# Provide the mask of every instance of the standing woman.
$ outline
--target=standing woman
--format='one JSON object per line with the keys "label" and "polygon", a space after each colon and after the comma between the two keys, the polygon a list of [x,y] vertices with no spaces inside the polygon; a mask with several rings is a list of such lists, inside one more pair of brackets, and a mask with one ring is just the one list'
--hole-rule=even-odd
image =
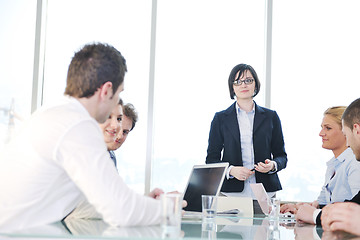
{"label": "standing woman", "polygon": [[229,90],[231,99],[236,97],[236,101],[227,109],[216,113],[211,124],[209,136],[206,163],[229,162],[229,166],[225,180],[221,190],[223,194],[229,196],[254,197],[249,183],[263,183],[265,189],[270,197],[273,197],[277,191],[282,189],[277,172],[285,168],[287,163],[287,156],[284,146],[284,142],[280,119],[275,111],[259,106],[255,103],[253,99],[258,93],[260,89],[260,83],[257,75],[254,69],[250,65],[240,64],[234,67],[231,72],[228,81]]}

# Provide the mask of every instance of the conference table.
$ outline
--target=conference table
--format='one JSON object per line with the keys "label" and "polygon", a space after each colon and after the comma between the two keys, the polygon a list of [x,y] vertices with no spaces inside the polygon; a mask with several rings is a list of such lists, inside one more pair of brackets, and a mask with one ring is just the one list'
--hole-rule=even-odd
{"label": "conference table", "polygon": [[169,232],[159,225],[142,227],[114,227],[110,226],[100,219],[73,219],[39,227],[8,233],[0,233],[0,239],[13,239],[17,240],[24,239],[305,239],[309,240],[314,239],[351,239],[355,236],[342,232],[333,233],[329,232],[325,232],[320,228],[313,225],[297,223],[295,220],[287,219],[271,220],[264,216],[255,214],[252,218],[224,216],[218,216],[212,219],[204,218],[182,218],[181,231],[174,233]]}

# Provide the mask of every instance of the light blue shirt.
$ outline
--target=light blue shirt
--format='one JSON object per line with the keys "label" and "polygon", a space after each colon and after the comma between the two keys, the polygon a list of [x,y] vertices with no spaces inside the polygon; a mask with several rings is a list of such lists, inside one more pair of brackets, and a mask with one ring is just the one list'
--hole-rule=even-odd
{"label": "light blue shirt", "polygon": [[354,195],[358,193],[360,189],[360,162],[356,160],[352,150],[348,148],[336,158],[334,157],[327,162],[327,168],[325,176],[325,183],[323,186],[318,199],[319,204],[323,205],[336,202],[341,202],[352,199]]}
{"label": "light blue shirt", "polygon": [[[243,166],[249,169],[254,168],[255,161],[254,160],[253,137],[253,127],[255,112],[255,105],[254,103],[253,108],[249,113],[243,110],[236,104],[237,117],[240,133],[240,137],[241,147]],[[248,178],[244,182],[244,188],[242,192],[228,193],[222,193],[228,196],[247,197],[251,197],[255,200],[255,196],[249,184],[256,183],[255,173]],[[233,166],[230,166],[227,172],[227,178],[234,178],[229,174],[230,170]],[[271,197],[276,193],[274,192],[268,192],[268,195]]]}

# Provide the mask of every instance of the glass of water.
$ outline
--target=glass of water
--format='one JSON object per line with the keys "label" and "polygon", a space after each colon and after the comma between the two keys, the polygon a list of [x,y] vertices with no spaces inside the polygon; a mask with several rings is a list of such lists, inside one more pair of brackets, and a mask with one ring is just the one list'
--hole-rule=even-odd
{"label": "glass of water", "polygon": [[202,195],[202,211],[203,217],[209,218],[213,218],[216,216],[217,208],[217,196],[211,195]]}
{"label": "glass of water", "polygon": [[278,220],[280,215],[280,202],[281,202],[279,198],[271,198],[270,201],[269,217],[269,219],[276,220]]}

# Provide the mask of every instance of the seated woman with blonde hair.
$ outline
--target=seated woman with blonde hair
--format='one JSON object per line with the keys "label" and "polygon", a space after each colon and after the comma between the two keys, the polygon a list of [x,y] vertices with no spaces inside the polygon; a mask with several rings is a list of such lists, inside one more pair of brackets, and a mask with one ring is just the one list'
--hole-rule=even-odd
{"label": "seated woman with blonde hair", "polygon": [[[342,202],[345,200],[350,199],[360,191],[360,162],[357,161],[351,149],[347,145],[346,138],[342,131],[341,117],[347,107],[344,106],[330,107],[325,111],[321,126],[321,130],[319,135],[322,139],[322,148],[332,150],[334,157],[327,162],[327,168],[325,176],[325,182],[319,195],[317,200],[313,201],[310,205],[317,209],[321,208],[329,203]],[[296,204],[285,204],[281,206],[280,212],[283,213],[288,212],[297,214],[299,206],[306,203],[298,203]]]}

